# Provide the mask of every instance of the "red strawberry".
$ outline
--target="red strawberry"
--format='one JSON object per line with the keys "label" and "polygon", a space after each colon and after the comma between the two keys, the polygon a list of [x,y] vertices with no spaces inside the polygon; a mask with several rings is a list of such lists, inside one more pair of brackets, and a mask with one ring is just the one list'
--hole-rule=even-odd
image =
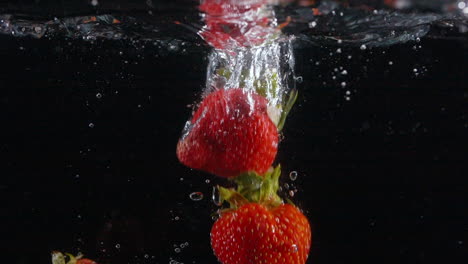
{"label": "red strawberry", "polygon": [[98,264],[94,261],[89,259],[84,258],[82,259],[78,259],[76,263],[77,264]]}
{"label": "red strawberry", "polygon": [[225,49],[233,47],[245,47],[259,45],[263,43],[269,34],[275,33],[276,29],[268,26],[270,19],[267,17],[262,17],[255,21],[248,21],[240,20],[236,21],[229,20],[227,21],[218,17],[211,17],[207,16],[205,20],[206,27],[198,33],[202,36],[207,43],[218,49]]}
{"label": "red strawberry", "polygon": [[211,244],[215,254],[222,264],[247,264],[251,263],[260,264],[305,264],[311,244],[311,231],[308,219],[292,204],[283,204],[282,200],[277,194],[281,172],[279,166],[262,176],[251,173],[243,174],[236,178],[237,190],[218,187],[221,202],[228,201],[231,208],[220,212],[221,216],[212,227],[211,236]]}
{"label": "red strawberry", "polygon": [[278,139],[278,131],[276,126],[271,120],[267,113],[267,100],[258,94],[238,88],[220,89],[207,95],[203,100],[190,121],[186,125],[186,130],[177,147],[177,156],[182,163],[189,167],[209,172],[222,177],[234,177],[244,172],[252,171],[263,175],[272,164],[277,153]]}
{"label": "red strawberry", "polygon": [[270,264],[274,263],[283,264],[305,264],[311,244],[311,231],[309,223],[306,217],[294,206],[286,204],[270,209],[263,205],[256,203],[248,203],[235,210],[229,211],[221,215],[212,228],[211,233],[211,242],[213,250],[219,261],[223,264],[246,264],[250,263],[263,264]]}
{"label": "red strawberry", "polygon": [[202,0],[202,1],[199,7],[201,11],[213,16],[218,16],[243,13],[252,10],[256,9],[264,5],[269,1],[265,0]]}

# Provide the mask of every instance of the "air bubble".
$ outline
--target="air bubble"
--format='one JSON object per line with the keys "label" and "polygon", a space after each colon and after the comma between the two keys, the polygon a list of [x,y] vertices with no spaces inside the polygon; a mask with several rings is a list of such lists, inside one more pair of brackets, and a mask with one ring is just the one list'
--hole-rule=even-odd
{"label": "air bubble", "polygon": [[173,250],[177,253],[180,253],[181,251],[181,249],[180,248],[176,248]]}
{"label": "air bubble", "polygon": [[292,197],[294,197],[295,192],[293,191],[295,190],[290,190],[289,192],[289,196]]}
{"label": "air bubble", "polygon": [[89,123],[89,125],[87,125],[91,128],[94,128],[95,124],[94,126],[94,123]]}
{"label": "air bubble", "polygon": [[96,96],[96,98],[100,99],[101,97],[102,99],[102,94],[101,93],[97,93]]}
{"label": "air bubble", "polygon": [[199,201],[203,199],[203,193],[201,192],[194,192],[189,195],[189,196],[191,200],[195,201]]}
{"label": "air bubble", "polygon": [[120,249],[121,245],[120,244],[116,244],[115,247],[115,248]]}
{"label": "air bubble", "polygon": [[317,22],[313,21],[309,23],[309,28],[313,28],[317,26]]}
{"label": "air bubble", "polygon": [[295,181],[297,179],[298,175],[297,171],[291,171],[289,175],[289,178],[293,181]]}
{"label": "air bubble", "polygon": [[212,200],[215,205],[220,206],[222,205],[222,203],[220,199],[221,199],[219,193],[219,191],[217,187],[213,187],[212,194]]}
{"label": "air bubble", "polygon": [[362,50],[366,50],[367,48],[367,46],[363,44],[363,45],[360,46],[361,51]]}
{"label": "air bubble", "polygon": [[342,88],[345,88],[347,84],[346,82],[342,82],[341,85]]}

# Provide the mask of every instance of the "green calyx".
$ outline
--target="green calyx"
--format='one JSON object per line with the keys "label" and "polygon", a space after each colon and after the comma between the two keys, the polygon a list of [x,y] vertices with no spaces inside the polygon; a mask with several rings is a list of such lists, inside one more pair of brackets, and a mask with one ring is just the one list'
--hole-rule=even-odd
{"label": "green calyx", "polygon": [[[53,251],[52,254],[52,263],[55,264],[76,264],[77,260],[81,259],[83,256],[81,253],[76,256],[71,255],[73,254],[67,253],[63,254],[63,253],[57,251]],[[67,259],[68,256],[68,261]]]}
{"label": "green calyx", "polygon": [[277,125],[278,131],[281,131],[284,126],[287,116],[295,103],[295,100],[296,102],[298,96],[298,92],[297,89],[292,89],[294,90],[291,90],[288,96],[286,103],[283,108],[281,114],[279,121]]}
{"label": "green calyx", "polygon": [[224,201],[230,204],[230,209],[236,209],[247,203],[259,203],[270,208],[274,208],[284,203],[277,193],[279,188],[279,178],[281,174],[281,169],[279,164],[276,168],[270,168],[270,170],[261,176],[254,172],[243,173],[232,180],[238,185],[236,189],[230,189],[219,186],[218,187],[220,199],[219,201],[221,205]]}
{"label": "green calyx", "polygon": [[[285,124],[286,118],[293,106],[298,97],[298,93],[297,89],[293,89],[288,93],[284,93],[282,100],[276,105],[272,105],[268,106],[276,109],[272,112],[276,112],[281,113],[278,115],[274,114],[270,117],[277,127],[278,131],[281,131]],[[254,81],[253,85],[255,89],[256,93],[266,98],[276,98],[280,96],[279,89],[279,75],[275,72],[269,72],[265,78],[259,79]],[[217,69],[216,74],[223,77],[227,80],[232,76],[231,72],[225,68]],[[246,83],[245,79],[249,77],[247,72],[242,72],[239,86],[245,87]]]}

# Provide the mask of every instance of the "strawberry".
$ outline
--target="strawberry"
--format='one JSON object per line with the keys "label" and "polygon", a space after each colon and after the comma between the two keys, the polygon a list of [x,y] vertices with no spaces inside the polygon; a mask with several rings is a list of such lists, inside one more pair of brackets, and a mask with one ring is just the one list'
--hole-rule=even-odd
{"label": "strawberry", "polygon": [[269,209],[261,204],[253,203],[248,203],[233,211],[229,211],[223,214],[215,223],[211,231],[211,241],[212,247],[219,261],[224,264],[245,264],[249,263],[264,264],[276,263],[281,264],[304,264],[307,258],[310,247],[311,233],[309,224],[307,218],[294,206],[287,204],[281,205],[273,209]]}
{"label": "strawberry", "polygon": [[269,1],[266,0],[202,0],[199,6],[199,10],[208,14],[212,16],[216,16],[229,15],[243,13],[253,10],[257,9],[264,5]]}
{"label": "strawberry", "polygon": [[191,168],[209,172],[218,176],[230,178],[249,171],[264,174],[274,161],[277,152],[278,140],[278,129],[267,114],[267,99],[253,92],[238,88],[219,89],[207,95],[203,100],[191,119],[186,125],[184,133],[177,146],[177,155],[181,163]]}
{"label": "strawberry", "polygon": [[77,260],[76,264],[98,264],[94,261],[89,259],[84,258],[82,259]]}
{"label": "strawberry", "polygon": [[219,187],[221,199],[226,200],[231,204],[231,209],[221,211],[221,216],[214,224],[211,231],[211,245],[216,256],[222,264],[246,264],[250,263],[263,264],[277,263],[282,264],[305,264],[311,244],[311,230],[307,218],[293,205],[283,203],[276,193],[280,173],[279,167],[263,178],[252,173],[243,175],[236,179],[239,187],[237,191],[227,189]]}
{"label": "strawberry", "polygon": [[200,32],[199,30],[199,35],[208,43],[218,49],[228,49],[253,46],[263,44],[268,37],[276,32],[275,28],[267,26],[274,20],[270,12],[262,12],[262,8],[266,6],[268,0],[203,0],[198,8],[205,13],[204,19],[206,24]]}
{"label": "strawberry", "polygon": [[234,20],[229,20],[227,21],[222,18],[216,17],[208,17],[205,18],[206,27],[198,33],[209,44],[218,49],[227,49],[231,48],[255,46],[264,43],[268,36],[276,32],[275,28],[267,27],[270,20],[268,17],[261,17],[254,21]]}
{"label": "strawberry", "polygon": [[63,254],[63,253],[57,251],[53,251],[52,254],[52,264],[98,264],[95,261],[85,258],[84,259],[82,254],[78,254],[77,256],[73,256],[72,254],[67,253]]}

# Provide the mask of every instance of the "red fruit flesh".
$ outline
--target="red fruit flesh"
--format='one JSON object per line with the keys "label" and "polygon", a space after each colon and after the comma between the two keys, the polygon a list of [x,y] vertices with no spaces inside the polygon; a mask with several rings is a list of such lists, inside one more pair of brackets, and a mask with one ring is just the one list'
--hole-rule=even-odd
{"label": "red fruit flesh", "polygon": [[311,244],[311,231],[309,223],[306,217],[295,207],[288,204],[284,204],[270,210],[258,203],[250,203],[244,205],[238,209],[229,211],[223,214],[215,223],[211,231],[211,242],[213,250],[219,261],[223,264],[246,264],[250,263],[261,264],[304,264],[307,259]]}
{"label": "red fruit flesh", "polygon": [[272,122],[267,113],[267,100],[258,94],[238,88],[231,89],[219,89],[206,96],[195,113],[192,120],[188,122],[183,136],[177,145],[177,155],[181,163],[191,168],[206,171],[221,177],[234,177],[244,172],[255,172],[261,176],[268,170],[273,162],[277,152],[278,136],[276,125]]}

